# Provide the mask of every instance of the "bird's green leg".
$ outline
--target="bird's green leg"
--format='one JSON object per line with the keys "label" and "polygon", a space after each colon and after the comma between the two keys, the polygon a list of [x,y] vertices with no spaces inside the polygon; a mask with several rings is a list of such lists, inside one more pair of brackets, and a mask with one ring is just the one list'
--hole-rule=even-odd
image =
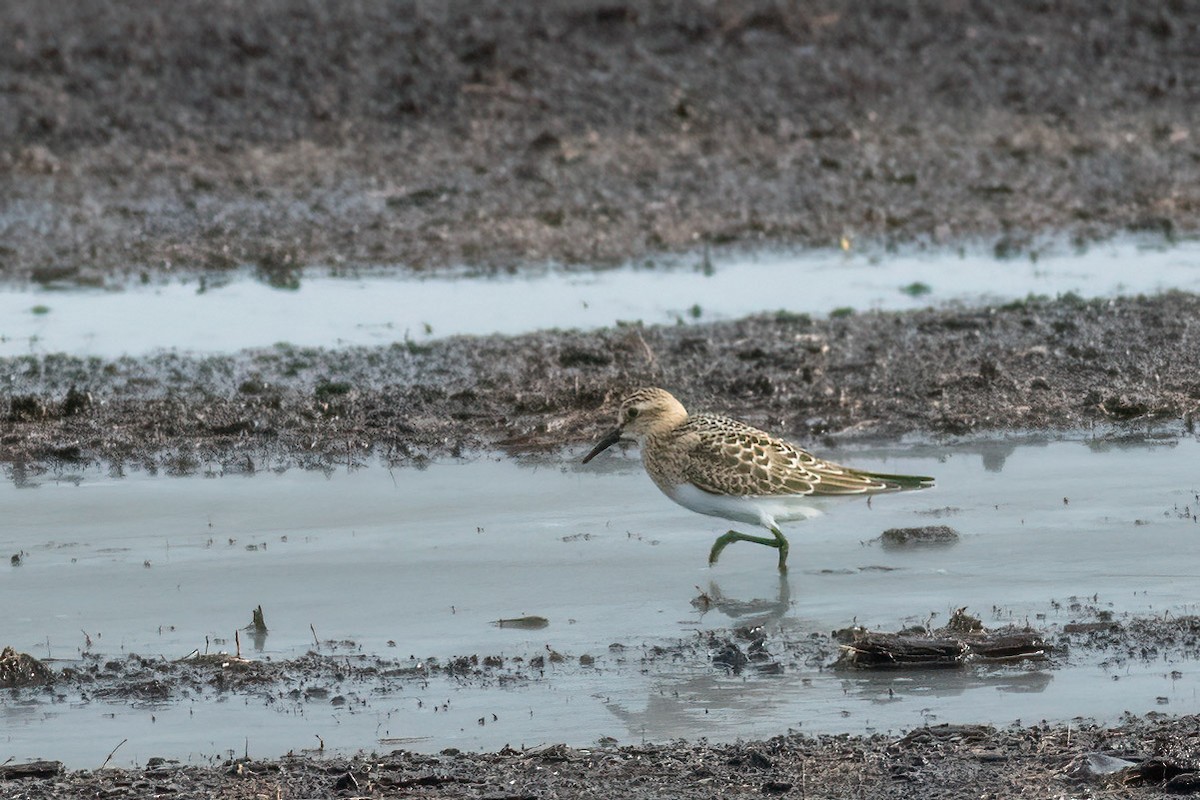
{"label": "bird's green leg", "polygon": [[779,568],[781,572],[786,571],[786,561],[789,550],[788,542],[781,532],[776,528],[771,528],[774,538],[750,535],[733,530],[728,531],[716,540],[710,552],[709,561],[710,566],[716,564],[723,549],[730,544],[736,541],[746,541],[777,548],[779,552]]}
{"label": "bird's green leg", "polygon": [[776,541],[776,546],[779,550],[778,563],[778,568],[781,573],[787,572],[786,560],[789,553],[789,543],[777,527],[773,527],[771,532],[775,535]]}

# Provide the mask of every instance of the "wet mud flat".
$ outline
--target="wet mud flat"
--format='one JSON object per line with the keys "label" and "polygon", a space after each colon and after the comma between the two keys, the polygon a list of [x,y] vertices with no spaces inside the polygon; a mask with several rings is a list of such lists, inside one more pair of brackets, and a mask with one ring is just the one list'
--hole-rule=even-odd
{"label": "wet mud flat", "polygon": [[[1161,798],[1191,791],[1200,737],[1200,723],[1194,718],[1176,721],[1134,720],[1113,728],[1046,726],[1001,731],[987,726],[939,726],[916,730],[902,737],[809,736],[791,734],[757,742],[722,745],[678,743],[620,747],[573,748],[562,745],[479,754],[448,751],[437,755],[419,755],[403,751],[352,758],[288,758],[265,761],[235,759],[210,768],[162,763],[140,770],[108,769],[88,773],[54,774],[54,765],[32,765],[48,776],[7,782],[21,800],[75,796],[200,798],[213,796],[302,797],[577,798],[601,792],[607,797],[753,797],[876,798],[1029,797],[1064,796]],[[1128,764],[1107,775],[1096,771]],[[1111,751],[1140,760],[1109,756]]]}
{"label": "wet mud flat", "polygon": [[1200,141],[1196,113],[1200,66],[1192,53],[1200,11],[1187,2],[1097,6],[1089,2],[948,5],[840,2],[793,6],[758,0],[705,4],[633,2],[365,2],[335,11],[290,0],[212,8],[205,3],[46,4],[13,0],[0,13],[0,275],[93,283],[113,274],[254,266],[286,282],[288,273],[310,264],[520,267],[531,261],[595,265],[714,246],[835,245],[840,241],[943,242],[977,237],[1003,255],[1021,251],[1046,231],[1091,239],[1133,229],[1174,234],[1200,230]]}
{"label": "wet mud flat", "polygon": [[[784,796],[898,798],[918,791],[922,797],[1044,797],[1048,792],[1100,797],[1164,797],[1200,791],[1200,719],[1152,714],[1103,727],[1086,720],[1054,725],[1030,720],[1005,728],[983,725],[929,725],[898,733],[858,735],[806,735],[794,730],[770,739],[723,744],[678,742],[621,746],[602,737],[589,747],[547,743],[507,746],[493,752],[471,753],[452,748],[422,754],[403,749],[346,756],[313,750],[266,761],[231,752],[199,764],[152,756],[143,766],[70,771],[54,760],[0,765],[0,784],[12,798],[202,796],[213,793],[260,796],[580,797],[602,787],[607,796],[638,797]],[[528,657],[478,654],[445,658],[389,659],[354,652],[353,643],[325,643],[324,652],[279,662],[245,660],[225,655],[163,660],[129,655],[112,659],[93,653],[67,667],[26,670],[35,684],[10,691],[19,702],[129,702],[154,708],[195,696],[263,697],[313,706],[369,703],[413,684],[443,681],[464,684],[535,681],[571,671],[677,670],[681,661],[750,680],[772,681],[797,662],[826,663],[833,669],[860,671],[863,663],[845,657],[864,632],[846,631],[791,638],[764,625],[710,631],[685,639],[578,658],[550,651]],[[1075,621],[1042,629],[1007,627],[988,631],[961,610],[941,629],[886,634],[931,641],[1024,637],[1039,647],[1004,669],[1047,670],[1070,659],[1126,661],[1194,659],[1200,644],[1200,620],[1194,617],[1139,617],[1116,620],[1081,598]],[[940,665],[963,670],[989,669],[983,662]]]}
{"label": "wet mud flat", "polygon": [[[638,3],[468,4],[431,7],[364,3],[339,13],[283,0],[250,6],[122,4],[84,9],[20,0],[0,10],[0,276],[49,284],[101,284],[115,276],[251,268],[285,288],[305,265],[520,268],[531,262],[596,265],[728,246],[985,242],[1000,258],[1021,254],[1044,234],[1090,239],[1133,229],[1173,236],[1200,230],[1200,155],[1196,122],[1198,9],[1170,3],[1098,11],[1090,4],[934,7],[835,2],[815,11],[750,0],[706,6]],[[100,463],[178,474],[353,465],[375,458],[406,465],[482,447],[549,454],[594,439],[621,391],[646,382],[665,385],[695,407],[727,412],[809,443],[835,438],[1100,427],[1118,438],[1158,426],[1191,429],[1199,401],[1197,297],[1176,294],[1114,301],[1035,300],[999,308],[858,314],[820,321],[786,313],[714,325],[467,339],[333,350],[281,347],[206,358],[173,353],[131,359],[36,356],[0,360],[0,461],[9,480]],[[340,757],[309,753],[279,759],[63,772],[55,766],[0,765],[0,794],[17,797],[287,796],[582,797],[601,787],[607,796],[1045,797],[1049,793],[1154,797],[1193,787],[1200,736],[1195,718],[1149,715],[1108,726],[932,727],[903,735],[787,736],[729,745],[697,742]],[[372,659],[356,674],[322,656],[212,682],[223,672],[121,656],[78,665],[72,692],[112,691],[117,699],[153,703],[237,691],[300,695],[298,703],[352,702],[337,676],[414,668]],[[1117,665],[1191,640],[1176,630],[1129,636],[1134,625],[1093,618],[1060,638]],[[484,654],[436,680],[537,680],[532,663],[488,665]],[[762,652],[731,632],[720,649],[729,664]],[[707,640],[690,645],[711,669]]]}
{"label": "wet mud flat", "polygon": [[1044,431],[1111,425],[1115,434],[1144,432],[1148,423],[1192,430],[1200,396],[1195,360],[1200,348],[1200,297],[1180,292],[1147,297],[1095,300],[1033,298],[999,307],[860,313],[820,319],[783,312],[731,322],[684,326],[628,326],[593,332],[549,332],[337,349],[278,347],[213,356],[168,352],[141,358],[28,356],[0,359],[5,392],[0,457],[12,475],[84,463],[132,463],[174,474],[191,474],[202,467],[240,473],[295,464],[317,468],[364,463],[380,453],[387,463],[408,464],[482,448],[549,453],[593,441],[606,427],[623,393],[639,385],[663,385],[694,409],[724,412],[818,448],[826,437],[895,437],[905,433],[965,435],[1013,430]]}

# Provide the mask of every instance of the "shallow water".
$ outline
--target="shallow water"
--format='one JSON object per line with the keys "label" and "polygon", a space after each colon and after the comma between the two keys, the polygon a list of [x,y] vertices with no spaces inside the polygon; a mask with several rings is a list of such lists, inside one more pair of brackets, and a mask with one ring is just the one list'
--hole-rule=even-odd
{"label": "shallow water", "polygon": [[[532,657],[550,646],[570,657],[539,680],[505,687],[441,680],[347,707],[242,698],[133,707],[107,702],[5,702],[0,751],[19,760],[43,756],[93,768],[125,737],[115,763],[142,763],[153,755],[196,761],[233,752],[267,757],[324,743],[327,749],[477,749],[559,742],[585,746],[604,734],[623,742],[705,736],[716,741],[774,734],[791,727],[810,732],[898,730],[930,722],[1008,723],[1085,716],[1109,721],[1125,711],[1200,712],[1200,671],[1193,661],[1105,666],[1073,660],[1062,668],[987,668],[865,675],[789,664],[782,676],[728,676],[703,664],[638,666],[640,648],[672,642],[738,621],[716,610],[702,616],[691,604],[699,589],[741,601],[760,600],[758,619],[789,639],[857,624],[888,631],[930,619],[935,627],[962,605],[993,626],[1048,614],[1048,624],[1070,621],[1065,598],[1083,595],[1117,614],[1195,613],[1200,580],[1190,559],[1200,535],[1195,513],[1200,442],[1186,439],[1125,443],[1103,441],[987,442],[948,448],[925,444],[825,453],[868,469],[936,475],[935,490],[840,502],[819,519],[789,526],[792,570],[781,587],[771,551],[746,543],[732,545],[713,570],[704,561],[720,522],[686,512],[661,496],[631,457],[614,454],[591,463],[524,465],[491,457],[396,471],[376,467],[326,474],[299,471],[220,477],[110,476],[99,470],[54,477],[15,476],[0,489],[5,514],[0,553],[26,553],[20,566],[4,567],[0,596],[7,614],[3,640],[38,657],[75,660],[89,634],[95,652],[175,659],[195,650],[233,649],[232,635],[261,603],[271,632],[254,658],[294,657],[325,640],[349,640],[336,652],[424,658],[475,654]],[[869,542],[887,527],[948,523],[964,534],[958,545],[937,549],[891,550]],[[535,631],[495,627],[492,621],[524,614],[545,616],[551,624]],[[625,664],[608,650],[613,642],[629,647]],[[583,653],[596,657],[594,669],[576,666]]]}
{"label": "shallow water", "polygon": [[417,278],[386,274],[354,278],[307,274],[296,289],[277,289],[244,275],[232,279],[227,275],[162,284],[134,285],[114,290],[0,286],[0,356],[57,352],[106,357],[143,354],[163,347],[213,353],[285,342],[300,346],[370,345],[464,334],[517,333],[550,328],[598,328],[633,319],[650,324],[720,320],[779,310],[822,316],[837,308],[908,309],[958,302],[974,304],[1072,292],[1088,297],[1157,292],[1170,288],[1200,292],[1200,242],[1171,246],[1124,241],[1073,252],[1051,252],[1034,259],[999,260],[983,252],[889,255],[885,260],[869,254],[825,251],[800,255],[765,255],[720,261],[706,267],[638,268],[580,272],[550,270],[534,275],[482,278]]}

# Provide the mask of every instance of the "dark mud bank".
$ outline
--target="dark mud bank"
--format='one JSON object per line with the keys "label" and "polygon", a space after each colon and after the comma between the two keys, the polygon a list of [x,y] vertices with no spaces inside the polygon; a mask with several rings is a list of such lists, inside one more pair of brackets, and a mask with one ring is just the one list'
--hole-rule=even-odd
{"label": "dark mud bank", "polygon": [[1087,239],[1132,229],[1174,234],[1200,230],[1199,62],[1194,56],[1200,8],[1185,2],[1097,5],[1091,2],[978,4],[847,2],[796,5],[760,0],[713,3],[589,2],[363,2],[336,9],[289,0],[212,7],[196,0],[163,6],[150,0],[98,5],[11,0],[0,11],[0,276],[90,282],[111,274],[252,266],[278,274],[312,263],[519,266],[532,260],[592,264],[694,249],[698,244],[756,246],[769,242],[832,247],[843,236],[880,242],[942,242],[978,237],[1011,254],[1047,230]]}
{"label": "dark mud bank", "polygon": [[587,797],[596,793],[619,798],[804,797],[877,799],[991,797],[1013,798],[1058,796],[1165,798],[1195,792],[1200,723],[1195,717],[1171,721],[1133,719],[1118,727],[1048,726],[1000,730],[987,726],[940,726],[918,729],[905,736],[810,736],[790,734],[763,741],[718,745],[702,742],[573,748],[561,744],[484,753],[462,753],[451,749],[432,756],[401,751],[348,758],[293,757],[261,761],[241,757],[212,767],[187,766],[160,760],[144,769],[111,769],[65,774],[52,761],[22,766],[33,778],[3,781],[24,800],[66,797],[419,797],[531,800]]}
{"label": "dark mud bank", "polygon": [[662,384],[694,408],[726,412],[807,442],[827,436],[894,436],[909,432],[953,435],[1010,430],[1064,430],[1099,424],[1162,423],[1191,430],[1200,398],[1195,362],[1200,349],[1200,297],[1178,293],[1137,299],[1029,301],[998,308],[862,314],[826,320],[783,314],[705,325],[539,333],[516,337],[456,338],[425,345],[402,342],[386,347],[333,350],[280,347],[208,358],[167,352],[137,360],[33,356],[0,360],[4,400],[0,458],[17,470],[105,460],[184,474],[201,470],[247,471],[293,464],[321,467],[362,462],[377,452],[391,464],[455,455],[473,448],[501,448],[513,452],[548,451],[590,442],[609,424],[612,405],[629,387]]}

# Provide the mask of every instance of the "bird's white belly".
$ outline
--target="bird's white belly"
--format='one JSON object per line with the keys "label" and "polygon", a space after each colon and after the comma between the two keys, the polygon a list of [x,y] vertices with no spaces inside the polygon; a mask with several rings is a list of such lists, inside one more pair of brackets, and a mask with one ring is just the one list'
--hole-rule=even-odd
{"label": "bird's white belly", "polygon": [[690,484],[684,484],[663,490],[675,502],[695,512],[770,528],[778,522],[811,518],[823,514],[816,506],[812,497],[805,495],[776,495],[740,496],[717,494],[704,491]]}

